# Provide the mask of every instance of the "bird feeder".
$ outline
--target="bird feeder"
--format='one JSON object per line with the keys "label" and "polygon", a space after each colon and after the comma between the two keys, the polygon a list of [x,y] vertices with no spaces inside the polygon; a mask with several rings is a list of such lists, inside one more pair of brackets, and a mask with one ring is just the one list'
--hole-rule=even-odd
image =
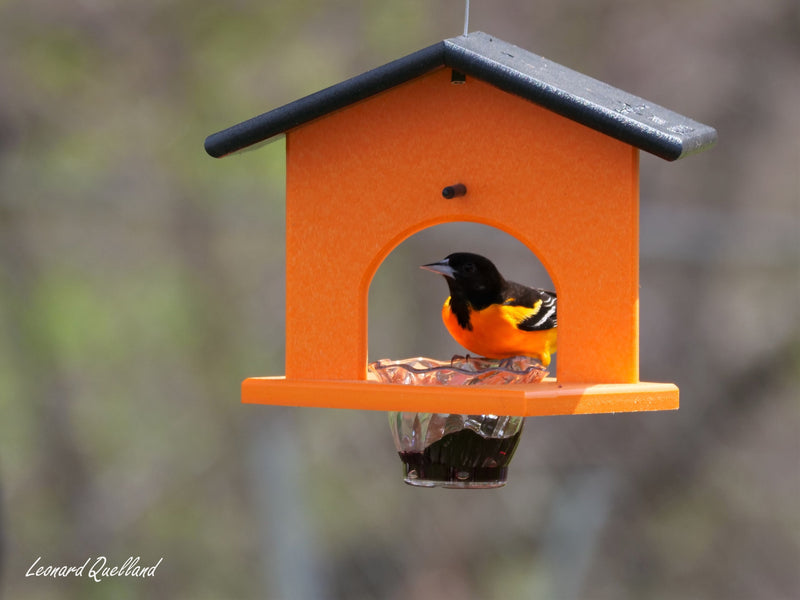
{"label": "bird feeder", "polygon": [[[679,393],[675,384],[639,381],[639,150],[671,161],[704,150],[717,140],[714,129],[478,31],[441,42],[209,136],[205,147],[210,156],[221,157],[285,134],[286,138],[286,376],[248,378],[241,386],[244,403],[392,411],[532,416],[678,409]],[[391,385],[367,380],[367,312],[369,284],[382,261],[402,241],[422,229],[456,220],[493,226],[520,240],[542,262],[553,280],[559,298],[558,373],[540,383],[459,387]],[[336,298],[337,319],[330,319],[330,301]]]}

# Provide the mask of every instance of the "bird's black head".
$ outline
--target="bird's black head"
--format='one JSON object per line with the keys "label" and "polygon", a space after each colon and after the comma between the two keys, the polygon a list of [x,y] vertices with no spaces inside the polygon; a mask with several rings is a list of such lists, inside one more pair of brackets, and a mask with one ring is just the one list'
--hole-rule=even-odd
{"label": "bird's black head", "polygon": [[452,298],[462,297],[467,300],[474,306],[487,305],[497,301],[506,282],[493,263],[488,259],[478,254],[460,252],[451,254],[441,261],[421,266],[422,268],[442,275],[446,278]]}

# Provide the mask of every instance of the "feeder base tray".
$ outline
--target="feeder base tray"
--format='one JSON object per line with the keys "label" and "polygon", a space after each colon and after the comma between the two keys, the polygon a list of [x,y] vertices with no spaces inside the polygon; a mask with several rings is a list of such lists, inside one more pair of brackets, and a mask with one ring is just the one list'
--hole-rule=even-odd
{"label": "feeder base tray", "polygon": [[388,384],[366,381],[288,380],[283,377],[259,377],[246,379],[242,385],[242,402],[246,403],[290,406],[365,410],[470,414],[491,413],[497,415],[538,416],[675,410],[679,408],[679,390],[674,384],[641,382],[620,384],[600,383],[561,383],[552,378],[545,378],[541,383],[474,386],[413,386]]}

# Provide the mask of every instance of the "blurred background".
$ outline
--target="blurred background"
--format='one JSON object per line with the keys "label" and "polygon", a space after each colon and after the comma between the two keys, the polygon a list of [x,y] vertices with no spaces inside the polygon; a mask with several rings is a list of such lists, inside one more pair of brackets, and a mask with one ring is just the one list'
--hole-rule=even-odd
{"label": "blurred background", "polygon": [[[676,382],[682,391],[677,412],[529,419],[504,489],[484,491],[419,490],[403,484],[385,413],[241,406],[238,383],[247,376],[283,374],[284,141],[220,161],[206,156],[202,143],[209,134],[462,32],[464,1],[104,1],[12,0],[0,4],[0,588],[6,598],[335,599],[455,598],[616,599],[786,599],[800,597],[800,10],[795,0],[639,2],[620,0],[473,0],[469,25],[719,129],[719,144],[708,152],[673,163],[641,154],[641,379]],[[452,224],[423,231],[401,244],[379,269],[370,291],[370,358],[460,353],[438,320],[446,285],[416,267],[457,250],[482,250],[513,279],[546,287],[548,276],[519,242],[484,226]],[[143,566],[162,562],[151,579],[25,578],[30,564],[77,565],[103,554],[112,565],[140,555]]]}

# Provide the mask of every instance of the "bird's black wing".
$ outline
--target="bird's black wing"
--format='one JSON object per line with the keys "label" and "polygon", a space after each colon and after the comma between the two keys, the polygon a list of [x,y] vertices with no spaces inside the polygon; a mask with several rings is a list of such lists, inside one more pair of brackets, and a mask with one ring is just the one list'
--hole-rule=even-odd
{"label": "bird's black wing", "polygon": [[526,286],[512,282],[508,282],[504,295],[507,299],[503,303],[512,306],[522,306],[531,308],[531,313],[516,324],[518,328],[525,331],[532,331],[550,329],[557,326],[557,300],[556,293]]}

